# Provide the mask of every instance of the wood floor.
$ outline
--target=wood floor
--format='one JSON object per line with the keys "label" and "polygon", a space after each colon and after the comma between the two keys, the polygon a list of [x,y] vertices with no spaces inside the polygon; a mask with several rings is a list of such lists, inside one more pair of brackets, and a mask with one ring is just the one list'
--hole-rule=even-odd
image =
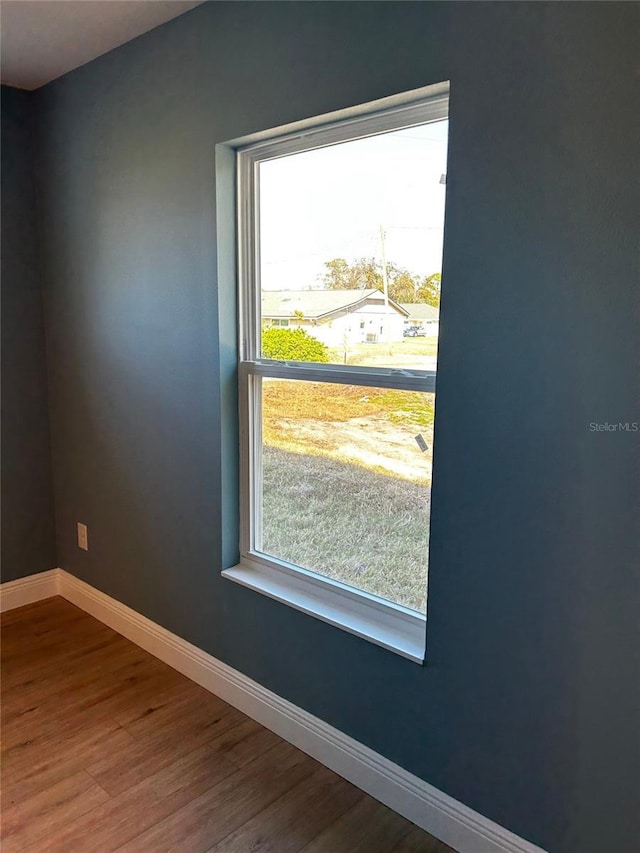
{"label": "wood floor", "polygon": [[450,849],[267,730],[61,598],[54,598],[5,613],[2,619],[2,852],[101,853],[108,851],[259,853],[450,853]]}

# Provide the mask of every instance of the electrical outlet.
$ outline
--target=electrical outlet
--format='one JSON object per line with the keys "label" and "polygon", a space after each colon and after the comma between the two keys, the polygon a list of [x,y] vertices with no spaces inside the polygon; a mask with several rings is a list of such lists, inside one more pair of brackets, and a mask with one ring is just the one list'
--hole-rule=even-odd
{"label": "electrical outlet", "polygon": [[77,537],[78,547],[84,550],[88,551],[88,529],[86,525],[79,522],[77,524]]}

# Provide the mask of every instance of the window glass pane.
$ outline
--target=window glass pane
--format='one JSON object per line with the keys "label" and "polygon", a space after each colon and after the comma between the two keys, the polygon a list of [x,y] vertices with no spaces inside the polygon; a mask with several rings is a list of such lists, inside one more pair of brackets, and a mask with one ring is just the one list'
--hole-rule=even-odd
{"label": "window glass pane", "polygon": [[439,121],[261,162],[259,166],[260,206],[260,266],[263,358],[435,370],[436,361],[445,195],[448,121]]}
{"label": "window glass pane", "polygon": [[259,499],[256,550],[425,613],[426,603],[434,396],[430,393],[270,378],[262,380],[262,466],[257,465]]}

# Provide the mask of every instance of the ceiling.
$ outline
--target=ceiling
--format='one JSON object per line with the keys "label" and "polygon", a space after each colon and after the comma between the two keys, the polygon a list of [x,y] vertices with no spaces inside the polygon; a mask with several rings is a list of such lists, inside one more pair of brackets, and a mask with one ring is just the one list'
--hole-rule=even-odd
{"label": "ceiling", "polygon": [[144,33],[200,4],[203,0],[1,0],[0,5],[0,79],[3,84],[30,90],[35,89]]}

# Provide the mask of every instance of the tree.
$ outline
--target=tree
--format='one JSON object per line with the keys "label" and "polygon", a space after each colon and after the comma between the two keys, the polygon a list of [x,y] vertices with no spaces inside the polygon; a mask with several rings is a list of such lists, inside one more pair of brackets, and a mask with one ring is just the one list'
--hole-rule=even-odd
{"label": "tree", "polygon": [[308,361],[325,363],[329,361],[327,346],[301,328],[264,327],[262,331],[262,357],[285,361]]}
{"label": "tree", "polygon": [[325,263],[326,271],[323,278],[323,283],[326,288],[335,290],[354,289],[382,289],[382,273],[380,264],[373,258],[361,258],[350,265],[344,258],[337,258]]}
{"label": "tree", "polygon": [[389,296],[397,302],[406,303],[412,303],[416,301],[416,296],[418,288],[418,283],[417,278],[413,276],[406,270],[395,270],[390,274],[389,288]]}
{"label": "tree", "polygon": [[338,290],[351,289],[359,287],[353,276],[353,271],[345,259],[341,258],[336,258],[324,264],[326,271],[323,277],[323,283],[326,289]]}
{"label": "tree", "polygon": [[[353,289],[376,289],[383,291],[384,287],[383,283],[382,264],[374,258],[361,258],[350,264],[343,258],[336,258],[324,264],[326,270],[322,280],[325,287],[332,290]],[[399,266],[392,262],[387,262],[388,296],[396,302],[413,303],[427,303],[438,307],[440,298],[440,274],[436,273],[422,278]]]}
{"label": "tree", "polygon": [[435,307],[439,307],[440,303],[441,281],[441,273],[435,273],[424,278],[420,284],[416,292],[416,301],[429,304]]}

